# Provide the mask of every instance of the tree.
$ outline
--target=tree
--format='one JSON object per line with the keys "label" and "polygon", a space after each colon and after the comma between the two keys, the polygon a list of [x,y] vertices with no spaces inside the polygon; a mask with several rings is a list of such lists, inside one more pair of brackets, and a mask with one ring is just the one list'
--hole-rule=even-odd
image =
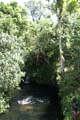
{"label": "tree", "polygon": [[30,13],[32,17],[32,20],[35,22],[39,21],[42,17],[43,18],[51,17],[51,13],[52,14],[50,9],[50,5],[49,1],[48,3],[44,0],[45,1],[37,0],[39,1],[34,0],[30,0],[27,2],[25,2],[25,6],[28,8]]}
{"label": "tree", "polygon": [[11,36],[7,34],[2,34],[4,33],[0,34],[0,112],[3,112],[7,106],[9,98],[13,89],[17,87],[19,85],[21,78],[21,76],[25,75],[21,72],[21,68],[20,67],[22,63],[23,65],[24,48],[23,50],[24,46],[24,43],[22,39],[20,38],[14,37],[16,36]]}
{"label": "tree", "polygon": [[[27,74],[28,75],[32,76],[33,79],[32,80],[37,82],[40,83],[49,84],[53,84],[51,83],[55,84],[56,68],[56,63],[58,62],[56,62],[58,58],[57,58],[59,53],[58,48],[55,32],[55,25],[53,29],[53,22],[49,19],[44,19],[46,20],[41,20],[36,24],[35,22],[34,26],[33,26],[28,30],[30,30],[29,32],[31,37],[30,38],[28,55],[25,62],[25,70]],[[48,73],[50,74],[47,74]]]}
{"label": "tree", "polygon": [[19,6],[16,2],[13,2],[9,4],[0,3],[0,34],[2,32],[7,33],[11,35],[21,36],[25,34],[25,32],[27,29],[28,21],[27,17],[27,13],[25,9]]}
{"label": "tree", "polygon": [[[78,1],[76,0],[64,1],[66,0],[61,0],[60,2],[56,1],[57,9],[56,7],[57,11],[58,20],[59,22],[57,28],[59,34],[58,37],[62,37],[59,40],[62,47],[62,54],[60,55],[64,55],[65,59],[64,75],[62,79],[58,82],[60,87],[61,92],[60,93],[61,97],[62,95],[62,101],[63,111],[65,112],[63,112],[66,117],[65,119],[72,119],[71,118],[71,103],[74,97],[76,97],[80,102],[79,93],[79,76],[78,78],[79,74],[79,64],[78,60],[80,59],[79,48],[80,43],[79,38],[80,40],[79,35],[79,29],[80,23],[79,16],[80,18],[79,10],[80,12]],[[69,117],[70,115],[70,118]]]}
{"label": "tree", "polygon": [[25,42],[24,37],[25,39],[25,34],[27,30],[28,23],[26,10],[18,5],[16,2],[13,2],[9,4],[0,3],[0,113],[5,111],[8,106],[9,108],[9,99],[10,101],[12,91],[19,86],[20,81],[22,76],[24,75],[22,71],[23,66],[24,62],[25,50]]}

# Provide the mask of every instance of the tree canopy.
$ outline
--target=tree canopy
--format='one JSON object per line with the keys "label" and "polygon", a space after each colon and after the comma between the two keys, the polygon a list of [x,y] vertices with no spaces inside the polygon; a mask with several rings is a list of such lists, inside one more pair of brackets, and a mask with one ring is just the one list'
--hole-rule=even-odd
{"label": "tree canopy", "polygon": [[[37,1],[31,0],[24,5],[28,8],[26,9],[25,9],[21,7],[15,2],[13,2],[9,4],[4,4],[2,1],[0,4],[0,84],[0,104],[0,112],[3,112],[8,107],[9,99],[10,101],[11,92],[14,88],[18,87],[21,80],[21,78],[26,72],[26,76],[30,75],[32,79],[32,81],[35,81],[39,83],[52,84],[57,84],[59,88],[59,94],[61,97],[61,101],[63,113],[65,117],[65,120],[70,119],[71,119],[71,104],[74,98],[76,98],[80,103],[80,5],[79,1],[75,0],[54,0],[51,2],[47,0],[46,4],[43,4],[42,1]],[[33,21],[29,21],[28,9],[30,10]],[[55,15],[57,19],[57,23],[56,20],[51,20],[52,15]],[[47,9],[48,13],[45,13]],[[55,19],[54,16],[53,19]]]}

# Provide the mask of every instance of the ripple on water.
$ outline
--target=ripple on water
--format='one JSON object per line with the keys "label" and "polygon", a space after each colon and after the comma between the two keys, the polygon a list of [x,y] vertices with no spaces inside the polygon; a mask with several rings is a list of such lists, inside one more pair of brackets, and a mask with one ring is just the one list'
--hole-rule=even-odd
{"label": "ripple on water", "polygon": [[29,92],[25,90],[26,91],[22,91],[16,92],[18,94],[15,94],[15,98],[12,100],[11,107],[4,115],[0,116],[0,120],[60,120],[58,119],[57,110],[57,106],[54,106],[52,103],[51,105],[50,98],[49,96],[43,96],[42,94],[42,97],[40,92],[40,95],[38,91],[37,93],[39,94],[35,95],[37,94],[33,92],[33,91],[32,89],[30,93],[30,90]]}

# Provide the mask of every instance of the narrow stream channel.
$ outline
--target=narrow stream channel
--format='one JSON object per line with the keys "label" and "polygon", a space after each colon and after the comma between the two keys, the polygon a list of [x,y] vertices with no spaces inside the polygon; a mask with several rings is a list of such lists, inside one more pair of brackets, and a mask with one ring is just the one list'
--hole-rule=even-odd
{"label": "narrow stream channel", "polygon": [[19,90],[15,92],[15,96],[11,101],[11,108],[4,114],[0,116],[0,120],[62,120],[61,115],[60,107],[58,98],[57,91],[54,87],[50,86],[42,85],[27,85],[21,90]]}

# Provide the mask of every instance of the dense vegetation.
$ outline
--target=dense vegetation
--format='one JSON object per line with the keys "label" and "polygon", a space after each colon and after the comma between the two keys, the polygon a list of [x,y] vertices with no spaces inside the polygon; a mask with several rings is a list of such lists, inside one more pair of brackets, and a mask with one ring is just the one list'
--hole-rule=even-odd
{"label": "dense vegetation", "polygon": [[[40,13],[43,11],[39,11],[38,12],[36,17],[36,13],[37,9],[40,10],[40,8],[36,7],[36,2],[33,7],[33,4],[27,3],[26,7],[31,10],[31,14],[33,18],[33,22],[29,21],[29,16],[27,10],[21,7],[15,2],[8,4],[0,3],[0,112],[1,112],[5,111],[8,106],[10,98],[11,98],[11,93],[14,89],[18,87],[22,77],[26,75],[27,76],[31,76],[32,80],[38,82],[38,83],[53,84],[58,84],[60,90],[59,94],[60,94],[62,100],[61,101],[63,113],[65,115],[65,119],[71,119],[71,104],[74,98],[76,98],[80,103],[80,48],[80,11],[79,6],[80,8],[79,2],[76,0],[59,0],[61,1],[56,0],[51,3],[48,0],[47,4],[42,6],[42,10],[46,6],[48,6],[45,8],[51,12],[48,16],[47,12],[45,16],[45,11],[44,9],[44,14]],[[55,25],[55,20],[51,21],[51,16],[53,13],[56,14],[56,23]],[[39,2],[39,7],[41,7],[40,4],[41,6],[40,0]]]}
{"label": "dense vegetation", "polygon": [[20,8],[16,3],[12,3],[9,5],[3,4],[5,3],[0,3],[0,112],[6,111],[5,110],[5,108],[9,107],[8,103],[12,93],[13,89],[17,87],[19,85],[21,78],[24,74],[21,70],[24,62],[23,57],[24,59],[25,49],[25,44],[24,40],[22,36],[23,33],[20,31],[20,27],[28,23],[23,21],[26,19],[23,20],[24,16],[21,19],[21,13],[27,13],[23,10],[25,9]]}

